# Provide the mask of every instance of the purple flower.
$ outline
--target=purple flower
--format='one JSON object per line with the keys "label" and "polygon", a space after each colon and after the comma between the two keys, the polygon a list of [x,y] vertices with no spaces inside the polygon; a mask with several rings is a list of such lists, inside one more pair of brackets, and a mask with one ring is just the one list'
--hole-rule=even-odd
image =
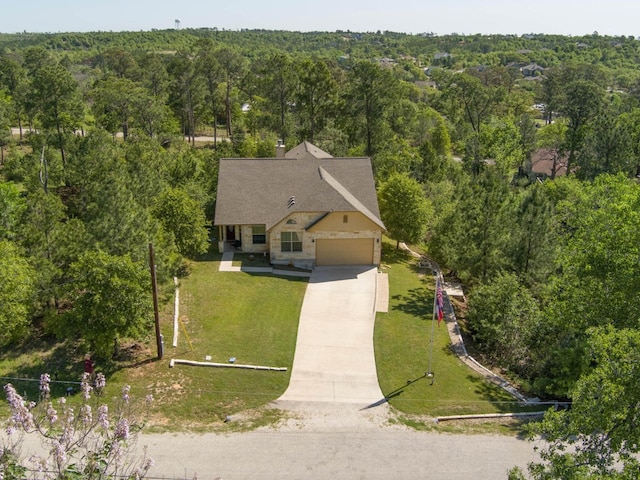
{"label": "purple flower", "polygon": [[4,388],[11,412],[11,416],[7,428],[7,433],[10,434],[18,429],[22,429],[26,431],[32,430],[35,426],[33,416],[30,410],[35,404],[32,403],[26,404],[25,400],[20,396],[11,384],[6,384]]}
{"label": "purple flower", "polygon": [[95,381],[95,388],[98,392],[99,391],[105,387],[106,383],[106,379],[103,373],[97,373]]}
{"label": "purple flower", "polygon": [[39,387],[41,396],[44,398],[48,397],[50,393],[50,381],[51,381],[50,377],[48,373],[43,373],[45,374],[41,374]]}
{"label": "purple flower", "polygon": [[130,386],[128,385],[124,385],[122,389],[122,400],[126,403],[128,404],[129,402],[130,396],[129,398]]}
{"label": "purple flower", "polygon": [[108,406],[103,404],[104,405],[99,406],[98,409],[98,423],[101,427],[105,429],[105,430],[109,428],[108,413]]}
{"label": "purple flower", "polygon": [[90,374],[85,372],[82,377],[81,384],[81,388],[83,396],[83,397],[85,401],[90,399],[90,393],[93,388],[91,387],[90,382]]}
{"label": "purple flower", "polygon": [[51,452],[53,455],[58,465],[63,465],[66,463],[67,459],[66,453],[60,442],[54,439]]}
{"label": "purple flower", "polygon": [[58,420],[57,412],[53,407],[51,402],[48,402],[46,412],[47,418],[52,425]]}
{"label": "purple flower", "polygon": [[118,420],[115,431],[115,435],[116,439],[123,440],[127,440],[129,437],[129,421],[125,418]]}
{"label": "purple flower", "polygon": [[82,420],[85,425],[91,423],[92,421],[92,410],[90,405],[85,404],[81,406],[80,413]]}

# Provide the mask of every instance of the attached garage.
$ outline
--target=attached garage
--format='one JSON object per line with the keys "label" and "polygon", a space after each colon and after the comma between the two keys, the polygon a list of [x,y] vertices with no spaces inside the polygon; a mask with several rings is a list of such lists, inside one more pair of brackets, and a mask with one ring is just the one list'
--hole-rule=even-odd
{"label": "attached garage", "polygon": [[351,239],[318,239],[315,241],[316,249],[316,265],[320,266],[337,265],[370,265],[374,264],[373,260],[374,250],[374,238],[353,238]]}

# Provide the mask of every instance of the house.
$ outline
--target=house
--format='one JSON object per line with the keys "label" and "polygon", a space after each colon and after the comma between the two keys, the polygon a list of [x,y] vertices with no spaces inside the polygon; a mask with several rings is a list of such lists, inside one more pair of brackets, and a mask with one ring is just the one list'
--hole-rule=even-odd
{"label": "house", "polygon": [[542,75],[544,73],[545,69],[539,65],[535,63],[531,63],[531,64],[524,66],[521,70],[522,74],[526,77],[530,77]]}
{"label": "house", "polygon": [[530,174],[532,179],[538,178],[543,180],[548,178],[550,179],[554,179],[559,176],[563,176],[567,174],[567,163],[568,159],[566,154],[563,154],[556,149],[552,148],[540,148],[534,152],[531,159]]}
{"label": "house", "polygon": [[306,141],[286,153],[283,145],[276,146],[276,157],[255,159],[229,158],[220,160],[214,225],[218,227],[219,251],[239,249],[244,252],[268,255],[272,264],[287,264],[310,268],[321,265],[379,265],[381,256],[381,236],[385,228],[380,216],[370,158],[335,158]]}

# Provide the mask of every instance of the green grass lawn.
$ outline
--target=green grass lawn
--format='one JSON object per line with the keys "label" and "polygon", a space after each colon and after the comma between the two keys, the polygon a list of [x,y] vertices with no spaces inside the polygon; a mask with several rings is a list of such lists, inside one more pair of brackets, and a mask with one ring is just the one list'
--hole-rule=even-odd
{"label": "green grass lawn", "polygon": [[[158,416],[170,425],[195,427],[222,420],[228,415],[263,405],[277,398],[285,391],[289,381],[295,348],[298,320],[307,280],[293,277],[281,277],[233,272],[219,272],[219,254],[200,262],[194,262],[189,277],[181,281],[180,290],[181,309],[180,313],[181,325],[177,348],[172,347],[173,330],[172,308],[162,323],[165,342],[165,358],[136,369],[119,371],[113,378],[119,382],[129,382],[154,395]],[[248,370],[177,365],[173,368],[167,367],[171,358],[204,361],[209,355],[212,362],[227,363],[231,357],[235,357],[235,363],[287,368],[286,372]]]}
{"label": "green grass lawn", "polygon": [[[308,279],[236,272],[218,272],[220,255],[212,254],[191,264],[191,274],[180,283],[181,321],[178,346],[172,348],[173,328],[173,304],[170,289],[165,292],[166,303],[161,316],[161,327],[165,342],[164,358],[157,361],[155,341],[152,334],[132,358],[98,366],[108,377],[107,398],[116,397],[122,385],[130,383],[132,395],[142,399],[152,393],[156,401],[149,410],[151,427],[171,430],[220,428],[225,417],[265,405],[283,394],[289,382],[295,347],[299,315]],[[432,416],[471,413],[489,413],[519,410],[512,397],[485,381],[457,359],[449,349],[449,338],[444,324],[435,328],[432,369],[435,374],[433,384],[424,375],[428,368],[433,297],[433,280],[430,274],[417,267],[417,262],[395,248],[395,244],[385,242],[382,269],[390,275],[390,313],[377,315],[374,340],[379,380],[383,393],[390,397],[390,404],[404,414]],[[37,378],[41,372],[55,373],[61,379],[77,380],[81,374],[83,353],[68,342],[39,341],[0,354],[0,376]],[[229,369],[179,365],[169,368],[171,358],[204,361],[207,355],[214,362],[225,363],[234,356],[236,363],[288,368],[286,372]],[[14,380],[19,391],[28,393],[31,400],[37,396],[37,384]],[[53,396],[63,396],[66,385],[54,385]]]}
{"label": "green grass lawn", "polygon": [[383,264],[380,269],[389,274],[390,294],[389,313],[377,313],[374,339],[379,381],[383,393],[390,398],[388,402],[402,413],[433,416],[521,411],[515,399],[501,389],[487,382],[458,359],[451,350],[448,332],[444,323],[435,326],[432,360],[433,383],[423,375],[428,371],[433,307],[434,280],[430,270],[418,268],[416,259],[401,251],[395,249],[395,244],[385,241],[383,245]]}

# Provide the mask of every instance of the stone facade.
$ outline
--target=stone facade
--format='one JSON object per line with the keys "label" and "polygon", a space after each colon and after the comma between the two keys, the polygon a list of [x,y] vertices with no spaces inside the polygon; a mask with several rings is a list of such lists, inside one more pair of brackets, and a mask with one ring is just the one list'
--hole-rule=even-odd
{"label": "stone facade", "polygon": [[[292,265],[309,268],[315,267],[316,255],[316,239],[357,239],[369,238],[373,239],[373,264],[379,265],[381,260],[381,229],[360,212],[333,212],[329,214],[322,212],[295,212],[285,218],[266,233],[266,242],[262,244],[253,244],[253,234],[252,225],[241,225],[235,227],[235,236],[241,240],[241,251],[251,253],[269,254],[271,263],[277,265]],[[302,244],[302,251],[282,251],[282,232],[297,232]],[[222,252],[227,242],[225,237],[221,236],[219,246]]]}

